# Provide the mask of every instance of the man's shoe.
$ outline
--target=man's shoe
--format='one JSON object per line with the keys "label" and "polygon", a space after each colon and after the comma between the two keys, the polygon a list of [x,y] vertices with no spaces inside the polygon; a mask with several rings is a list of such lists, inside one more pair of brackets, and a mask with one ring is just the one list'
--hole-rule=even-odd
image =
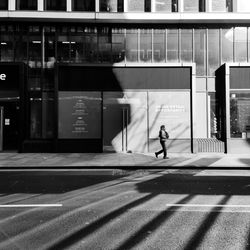
{"label": "man's shoe", "polygon": [[155,157],[158,158],[158,154],[156,153],[155,152]]}
{"label": "man's shoe", "polygon": [[163,157],[163,159],[169,159],[169,157]]}

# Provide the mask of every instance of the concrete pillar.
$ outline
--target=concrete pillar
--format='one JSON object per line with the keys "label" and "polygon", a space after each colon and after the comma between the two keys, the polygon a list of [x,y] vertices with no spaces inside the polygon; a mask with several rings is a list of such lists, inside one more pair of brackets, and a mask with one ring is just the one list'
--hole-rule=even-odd
{"label": "concrete pillar", "polygon": [[68,12],[71,12],[72,10],[72,0],[67,0],[66,5],[68,6],[66,8]]}
{"label": "concrete pillar", "polygon": [[8,10],[12,11],[16,10],[16,0],[9,0],[8,6]]}
{"label": "concrete pillar", "polygon": [[38,11],[44,11],[44,0],[38,0]]}

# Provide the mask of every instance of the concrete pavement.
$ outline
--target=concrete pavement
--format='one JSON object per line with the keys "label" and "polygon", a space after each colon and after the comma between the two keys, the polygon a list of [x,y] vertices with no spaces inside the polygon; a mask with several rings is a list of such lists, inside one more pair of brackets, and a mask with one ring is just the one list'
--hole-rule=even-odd
{"label": "concrete pavement", "polygon": [[185,168],[228,168],[239,168],[250,169],[250,155],[246,154],[222,154],[212,153],[204,154],[206,153],[199,154],[169,153],[169,159],[155,158],[154,154],[150,153],[145,154],[139,153],[24,153],[2,152],[0,155],[0,169],[8,168],[15,167],[13,168],[31,167],[33,168],[58,167],[87,168],[92,167],[125,167],[134,168],[138,167],[151,168],[155,168],[159,167],[162,168],[166,167]]}

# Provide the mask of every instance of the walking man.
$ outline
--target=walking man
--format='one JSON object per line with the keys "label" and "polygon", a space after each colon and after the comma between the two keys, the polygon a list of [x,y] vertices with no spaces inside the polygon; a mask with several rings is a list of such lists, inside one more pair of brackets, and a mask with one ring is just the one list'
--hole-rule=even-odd
{"label": "walking man", "polygon": [[168,159],[167,155],[166,142],[166,141],[169,137],[169,136],[166,130],[165,129],[165,125],[161,125],[159,133],[160,143],[162,147],[162,149],[160,151],[156,152],[155,153],[156,158],[158,158],[158,155],[162,153],[163,153],[163,159]]}

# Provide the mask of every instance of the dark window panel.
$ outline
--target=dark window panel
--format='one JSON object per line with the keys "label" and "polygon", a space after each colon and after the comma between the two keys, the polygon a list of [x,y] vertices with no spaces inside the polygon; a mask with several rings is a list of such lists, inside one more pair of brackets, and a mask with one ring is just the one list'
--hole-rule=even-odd
{"label": "dark window panel", "polygon": [[66,11],[66,0],[45,0],[45,10],[63,11]]}
{"label": "dark window panel", "polygon": [[16,9],[19,10],[37,10],[37,0],[16,0]]}
{"label": "dark window panel", "polygon": [[95,10],[95,1],[91,0],[73,0],[72,3],[72,10],[75,11],[90,11],[94,12]]}
{"label": "dark window panel", "polygon": [[1,0],[0,3],[0,10],[8,10],[8,0]]}

